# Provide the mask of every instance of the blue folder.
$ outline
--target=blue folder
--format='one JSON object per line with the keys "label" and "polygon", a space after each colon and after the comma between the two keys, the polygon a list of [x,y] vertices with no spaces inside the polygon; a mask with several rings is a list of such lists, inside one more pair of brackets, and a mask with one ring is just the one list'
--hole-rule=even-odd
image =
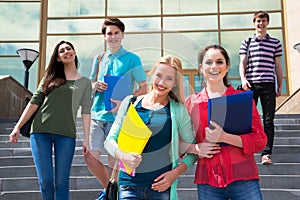
{"label": "blue folder", "polygon": [[[224,131],[231,134],[240,135],[245,134],[251,132],[252,128],[252,105],[253,91],[248,91],[239,93],[215,98],[213,98],[208,100],[208,119],[215,122],[222,127]],[[221,145],[225,145],[225,143],[221,143]],[[209,127],[214,128],[210,125],[209,123]]]}
{"label": "blue folder", "polygon": [[104,91],[104,96],[105,110],[108,111],[114,108],[116,105],[110,101],[111,97],[113,99],[122,101],[124,98],[132,93],[130,87],[130,77],[128,76],[104,76],[104,82],[108,84],[108,86],[107,90]]}

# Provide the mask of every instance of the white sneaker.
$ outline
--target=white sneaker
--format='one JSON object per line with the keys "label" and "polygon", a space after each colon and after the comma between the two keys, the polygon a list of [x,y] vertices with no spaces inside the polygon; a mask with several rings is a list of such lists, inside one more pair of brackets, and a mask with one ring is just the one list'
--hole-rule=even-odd
{"label": "white sneaker", "polygon": [[262,164],[265,165],[272,164],[271,155],[263,155],[262,158]]}

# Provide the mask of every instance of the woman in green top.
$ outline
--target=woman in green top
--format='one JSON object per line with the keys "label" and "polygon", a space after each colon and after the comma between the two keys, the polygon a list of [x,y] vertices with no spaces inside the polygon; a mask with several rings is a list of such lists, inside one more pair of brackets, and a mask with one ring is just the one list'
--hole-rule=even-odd
{"label": "woman in green top", "polygon": [[[65,200],[69,199],[69,177],[75,148],[76,128],[76,117],[79,106],[81,106],[81,111],[84,133],[83,151],[89,151],[89,145],[90,112],[91,106],[91,84],[90,80],[78,73],[78,59],[74,47],[70,42],[62,41],[55,46],[49,65],[41,82],[38,88],[34,93],[32,97],[10,135],[10,141],[17,144],[20,129],[31,116],[36,113],[31,129],[30,139],[30,143],[38,177],[41,192],[43,200]],[[52,154],[53,149],[54,151],[55,168],[53,171]]]}

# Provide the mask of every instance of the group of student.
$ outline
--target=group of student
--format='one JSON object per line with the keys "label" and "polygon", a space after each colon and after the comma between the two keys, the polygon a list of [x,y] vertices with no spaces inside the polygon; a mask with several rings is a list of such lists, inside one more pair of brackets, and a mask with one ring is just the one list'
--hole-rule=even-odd
{"label": "group of student", "polygon": [[[43,78],[10,135],[10,142],[17,143],[21,126],[36,112],[32,126],[30,142],[43,200],[69,200],[69,176],[76,143],[76,119],[77,111],[80,105],[84,133],[83,152],[86,164],[91,172],[105,188],[96,199],[105,199],[105,191],[109,181],[109,172],[100,160],[100,154],[106,150],[109,154],[109,166],[111,169],[116,158],[136,170],[133,177],[120,169],[118,177],[119,199],[172,200],[178,199],[176,190],[179,176],[197,161],[194,182],[197,186],[198,200],[237,200],[262,199],[259,183],[258,169],[254,157],[255,153],[262,151],[262,162],[270,165],[273,144],[275,104],[276,95],[280,95],[282,86],[282,76],[280,60],[282,53],[282,47],[280,41],[269,36],[266,31],[269,23],[269,15],[262,10],[254,14],[253,21],[256,32],[248,44],[246,38],[242,43],[240,49],[240,72],[243,90],[253,90],[254,96],[252,111],[252,130],[248,134],[236,135],[224,131],[220,124],[208,120],[208,99],[235,94],[243,91],[233,89],[227,79],[230,61],[227,51],[221,45],[211,45],[201,49],[198,55],[198,70],[204,81],[204,86],[202,91],[185,98],[182,73],[183,67],[180,59],[170,55],[163,56],[155,62],[149,74],[149,93],[147,79],[139,56],[124,49],[121,43],[124,37],[125,25],[117,18],[106,18],[102,27],[102,33],[109,48],[105,53],[95,57],[89,80],[78,72],[78,58],[73,45],[65,40],[56,45]],[[141,154],[123,152],[118,145],[118,138],[124,117],[133,96],[137,97],[133,104],[137,112],[152,134]],[[110,99],[117,106],[109,111],[105,111],[104,92],[109,86],[104,80],[104,75],[130,76],[131,80],[130,85],[132,92],[137,82],[137,89],[122,101]],[[264,125],[263,127],[256,106],[259,96],[262,104]],[[52,150],[54,146],[54,169],[53,171]],[[220,146],[220,141],[230,145]],[[213,127],[208,126],[209,122]]]}

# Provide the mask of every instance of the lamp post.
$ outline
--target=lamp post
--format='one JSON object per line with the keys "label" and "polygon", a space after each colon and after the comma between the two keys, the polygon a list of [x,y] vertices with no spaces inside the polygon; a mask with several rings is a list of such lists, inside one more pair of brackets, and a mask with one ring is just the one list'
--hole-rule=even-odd
{"label": "lamp post", "polygon": [[300,52],[300,43],[298,43],[294,45],[293,48],[297,50],[299,54]]}
{"label": "lamp post", "polygon": [[29,70],[32,65],[35,61],[39,55],[39,52],[35,50],[26,48],[22,48],[17,50],[17,55],[18,53],[22,61],[25,66],[26,70],[25,71],[25,77],[24,84],[25,88],[28,88],[29,74]]}

